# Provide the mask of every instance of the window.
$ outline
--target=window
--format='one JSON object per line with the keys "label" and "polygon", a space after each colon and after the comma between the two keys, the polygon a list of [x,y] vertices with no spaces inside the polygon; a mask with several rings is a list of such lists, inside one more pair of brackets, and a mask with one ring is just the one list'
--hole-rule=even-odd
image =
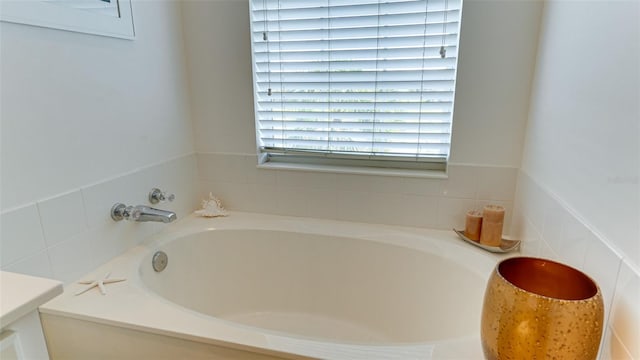
{"label": "window", "polygon": [[407,168],[442,168],[449,154],[462,0],[250,0],[251,15],[255,105],[258,147],[265,161],[305,162]]}

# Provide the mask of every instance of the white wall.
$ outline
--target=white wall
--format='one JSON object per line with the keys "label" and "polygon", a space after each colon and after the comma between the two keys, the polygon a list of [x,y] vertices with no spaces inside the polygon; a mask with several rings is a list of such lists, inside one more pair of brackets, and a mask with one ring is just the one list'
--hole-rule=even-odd
{"label": "white wall", "polygon": [[0,269],[72,281],[144,239],[148,235],[163,229],[167,225],[114,222],[108,216],[113,203],[122,202],[131,205],[146,204],[148,191],[155,186],[176,193],[177,202],[158,206],[176,211],[181,218],[196,207],[195,190],[196,167],[181,26],[180,5],[174,1],[133,1],[136,40],[132,41],[8,23],[0,23],[1,153],[1,204]]}
{"label": "white wall", "polygon": [[463,4],[463,14],[452,138],[451,163],[504,166],[519,168],[528,109],[531,82],[533,74],[542,2],[537,0],[526,1],[465,0]]}
{"label": "white wall", "polygon": [[555,195],[612,245],[626,255],[636,265],[640,264],[640,40],[639,2],[635,1],[604,1],[572,2],[552,1],[547,4],[541,35],[535,86],[532,93],[531,112],[528,125],[522,169],[543,187]]}
{"label": "white wall", "polygon": [[202,196],[210,191],[219,196],[230,209],[370,222],[442,228],[460,227],[466,210],[492,203],[504,204],[510,217],[528,109],[529,90],[534,66],[541,2],[535,1],[522,2],[469,0],[464,3],[458,77],[449,178],[445,180],[282,171],[255,169],[256,151],[252,83],[248,0],[223,0],[219,1],[183,1],[183,18],[191,86],[193,114]]}
{"label": "white wall", "polygon": [[252,83],[251,54],[248,0],[189,0],[182,2],[184,30],[191,89],[192,114],[194,123],[196,149],[198,153],[229,153],[256,154]]}
{"label": "white wall", "polygon": [[640,359],[640,239],[640,3],[636,1],[552,1],[545,3],[522,167],[519,175],[512,232],[524,241],[523,253],[557,260],[579,268],[595,279],[602,291],[605,302],[605,329],[600,359]]}
{"label": "white wall", "polygon": [[136,40],[132,41],[0,22],[0,69],[2,137],[2,209],[8,209],[61,193],[142,167],[194,152],[180,20],[179,3],[172,1],[133,1]]}
{"label": "white wall", "polygon": [[[534,65],[541,1],[514,2],[500,1],[468,0],[464,3],[456,100],[451,161],[455,163],[520,167],[522,141],[528,108],[529,89]],[[255,143],[248,0],[222,0],[218,1],[184,1],[183,6],[184,24],[193,95],[192,99],[197,152],[202,153],[232,153],[255,154]]]}

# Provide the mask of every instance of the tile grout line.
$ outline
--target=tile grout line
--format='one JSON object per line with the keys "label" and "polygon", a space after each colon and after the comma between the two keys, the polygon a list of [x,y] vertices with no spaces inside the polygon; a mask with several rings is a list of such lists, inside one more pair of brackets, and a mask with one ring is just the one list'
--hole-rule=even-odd
{"label": "tile grout line", "polygon": [[[49,265],[49,271],[53,278],[57,278],[55,273],[54,270],[53,265],[49,251],[49,244],[48,244],[46,235],[44,229],[41,212],[40,205],[37,201],[35,205],[38,216],[39,227],[40,229],[45,247],[44,246],[44,251],[46,255]],[[37,254],[33,254],[30,256],[32,256]]]}

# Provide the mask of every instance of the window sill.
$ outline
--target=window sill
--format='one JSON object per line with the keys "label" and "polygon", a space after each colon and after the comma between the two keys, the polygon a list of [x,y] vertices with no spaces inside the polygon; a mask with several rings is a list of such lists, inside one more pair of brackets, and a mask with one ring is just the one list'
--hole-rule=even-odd
{"label": "window sill", "polygon": [[258,164],[257,168],[261,169],[278,170],[317,172],[344,174],[362,175],[385,176],[407,177],[418,178],[447,179],[448,177],[446,171],[442,170],[403,169],[362,167],[313,164],[283,163],[266,162],[262,164]]}

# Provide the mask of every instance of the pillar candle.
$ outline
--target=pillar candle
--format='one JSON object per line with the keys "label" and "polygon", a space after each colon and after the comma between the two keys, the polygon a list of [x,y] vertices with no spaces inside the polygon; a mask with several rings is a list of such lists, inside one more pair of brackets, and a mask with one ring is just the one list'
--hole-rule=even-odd
{"label": "pillar candle", "polygon": [[501,244],[505,210],[504,207],[496,205],[486,205],[483,210],[483,220],[482,229],[480,237],[480,243],[484,245],[497,247]]}
{"label": "pillar candle", "polygon": [[479,241],[481,232],[482,222],[482,212],[476,210],[472,210],[467,212],[466,216],[465,229],[464,233],[467,238],[475,241]]}

